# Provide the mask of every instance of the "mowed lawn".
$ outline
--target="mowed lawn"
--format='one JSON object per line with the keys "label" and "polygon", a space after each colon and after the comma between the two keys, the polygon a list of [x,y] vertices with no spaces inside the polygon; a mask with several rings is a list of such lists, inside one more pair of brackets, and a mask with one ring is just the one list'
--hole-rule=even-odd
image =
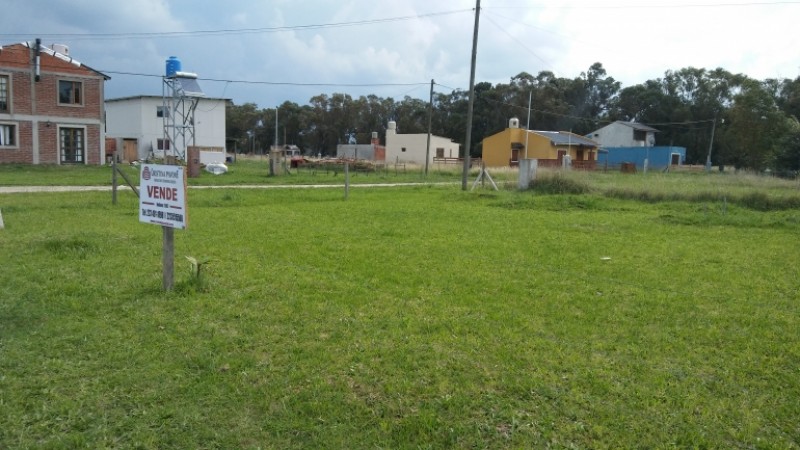
{"label": "mowed lawn", "polygon": [[[0,448],[745,448],[798,448],[800,444],[800,243],[800,209],[758,211],[728,200],[650,201],[610,198],[594,191],[583,195],[547,195],[511,190],[462,192],[458,186],[352,188],[346,201],[342,189],[190,190],[188,229],[175,231],[176,288],[167,294],[161,291],[161,228],[138,222],[136,198],[126,190],[115,207],[108,192],[0,195],[4,229],[0,230]],[[195,280],[185,256],[209,260]]]}

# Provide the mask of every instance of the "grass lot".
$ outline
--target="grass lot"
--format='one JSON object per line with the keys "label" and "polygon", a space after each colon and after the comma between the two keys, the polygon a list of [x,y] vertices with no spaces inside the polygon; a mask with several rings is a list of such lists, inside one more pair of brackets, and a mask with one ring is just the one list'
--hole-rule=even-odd
{"label": "grass lot", "polygon": [[[546,175],[536,189],[463,192],[455,185],[352,190],[345,202],[342,190],[194,190],[189,193],[190,229],[175,231],[177,286],[171,293],[161,292],[161,229],[137,222],[135,196],[126,191],[114,207],[105,192],[0,195],[5,229],[0,230],[0,448],[800,448],[800,310],[798,285],[800,213],[797,183],[725,175],[653,174],[630,176],[598,174]],[[184,255],[210,259],[199,282],[191,276]],[[549,188],[586,191],[582,194],[544,194]],[[767,207],[752,203],[751,198],[768,199]]]}
{"label": "grass lot", "polygon": [[[269,176],[268,159],[242,159],[228,165],[229,173],[217,176],[201,171],[201,177],[188,179],[189,185],[215,185],[314,184],[344,184],[343,167],[315,169],[308,168],[290,169],[291,175]],[[0,186],[62,185],[66,186],[85,185],[97,186],[104,185],[111,185],[111,166],[98,166],[18,165],[0,165]],[[369,172],[359,171],[352,169],[350,173],[352,183],[445,182],[460,182],[460,167],[452,165],[430,165],[428,175],[424,176],[424,168],[412,165],[389,166],[382,170]],[[119,166],[129,178],[138,183],[139,167],[121,163]],[[125,183],[120,176],[119,183]]]}

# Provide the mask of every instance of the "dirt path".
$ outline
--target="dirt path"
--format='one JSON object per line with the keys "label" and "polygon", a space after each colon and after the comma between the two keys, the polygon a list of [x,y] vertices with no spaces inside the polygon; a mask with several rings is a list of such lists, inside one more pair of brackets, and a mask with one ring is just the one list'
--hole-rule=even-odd
{"label": "dirt path", "polygon": [[[48,192],[71,192],[94,191],[111,191],[112,186],[0,186],[0,194],[23,193]],[[326,184],[322,185],[236,185],[214,186],[189,186],[189,189],[301,189],[344,188],[344,184]],[[378,183],[374,184],[350,184],[350,188],[379,187],[418,186],[443,185],[454,184],[453,183]],[[117,190],[125,190],[130,189],[126,186],[120,186]]]}

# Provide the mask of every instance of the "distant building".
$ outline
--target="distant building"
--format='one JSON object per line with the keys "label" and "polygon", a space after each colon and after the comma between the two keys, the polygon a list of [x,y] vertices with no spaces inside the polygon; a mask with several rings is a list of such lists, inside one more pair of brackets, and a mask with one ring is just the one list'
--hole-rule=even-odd
{"label": "distant building", "polygon": [[540,131],[526,130],[519,128],[519,120],[513,117],[509,122],[508,128],[488,137],[484,138],[482,148],[482,161],[489,167],[512,167],[517,166],[521,158],[537,159],[539,167],[560,167],[563,163],[566,156],[570,158],[572,167],[590,169],[595,167],[598,145],[595,141],[570,132],[560,131]]}
{"label": "distant building", "polygon": [[105,160],[105,136],[103,124],[104,114],[103,110],[104,84],[110,77],[74,60],[69,54],[69,49],[62,45],[54,45],[50,48],[40,44],[36,43],[21,43],[0,47],[0,163],[49,164],[103,164]]}
{"label": "distant building", "polygon": [[292,144],[286,145],[277,145],[279,146],[271,145],[270,148],[270,152],[278,150],[282,152],[282,156],[290,158],[295,157],[302,156],[302,152],[300,148],[296,145]]}
{"label": "distant building", "polygon": [[595,141],[602,147],[651,147],[655,145],[655,134],[658,130],[643,124],[632,122],[616,121],[590,133],[587,137]]}
{"label": "distant building", "polygon": [[686,156],[686,148],[671,146],[656,146],[655,134],[658,130],[644,124],[633,122],[616,121],[590,133],[588,137],[600,143],[601,149],[598,159],[598,166],[603,167],[615,167],[627,163],[635,164],[638,169],[643,169],[646,161],[649,168],[661,169],[684,164]]}
{"label": "distant building", "polygon": [[673,146],[655,146],[653,147],[605,147],[600,150],[597,163],[599,168],[615,168],[625,163],[633,163],[641,171],[644,167],[644,160],[648,159],[648,167],[654,169],[664,169],[674,166],[679,166],[685,164],[686,154],[686,148]]}
{"label": "distant building", "polygon": [[[170,114],[164,108],[163,96],[142,95],[106,100],[107,137],[114,142],[118,160],[125,161],[143,160],[151,156],[160,157],[171,150],[169,139],[166,138],[164,128],[164,114]],[[194,146],[200,147],[200,163],[225,162],[226,124],[226,109],[229,99],[199,97],[194,113]]]}
{"label": "distant building", "polygon": [[430,137],[430,150],[428,150],[428,133],[410,134],[397,134],[397,123],[390,120],[386,134],[386,164],[403,163],[412,163],[424,165],[428,154],[428,163],[432,163],[437,159],[458,158],[460,145],[448,138],[432,135]]}
{"label": "distant building", "polygon": [[357,159],[379,162],[384,162],[386,159],[386,147],[379,144],[378,132],[373,132],[370,144],[357,144],[354,137],[351,136],[349,143],[337,145],[336,158]]}

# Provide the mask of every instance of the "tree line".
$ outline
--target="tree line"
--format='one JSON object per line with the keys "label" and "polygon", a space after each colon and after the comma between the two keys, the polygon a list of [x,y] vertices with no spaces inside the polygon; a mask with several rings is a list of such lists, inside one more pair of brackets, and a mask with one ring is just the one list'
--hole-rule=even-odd
{"label": "tree line", "polygon": [[[482,139],[505,129],[511,116],[519,118],[521,124],[526,124],[530,114],[530,128],[535,130],[568,131],[584,135],[617,120],[640,122],[658,129],[655,145],[686,146],[688,164],[704,164],[710,153],[712,163],[756,170],[798,171],[800,166],[800,78],[758,80],[719,68],[712,70],[691,67],[665,73],[662,77],[624,88],[598,62],[575,78],[556,77],[551,71],[542,71],[535,75],[523,72],[511,78],[508,84],[483,82],[475,84],[471,157],[480,156]],[[356,98],[344,93],[314,95],[306,106],[286,101],[278,107],[278,143],[298,145],[305,154],[335,156],[336,146],[354,137],[359,144],[369,143],[373,132],[378,132],[382,142],[389,121],[396,121],[399,133],[427,133],[429,117],[429,101],[406,96],[401,100],[370,95]],[[232,150],[242,153],[259,152],[275,142],[275,109],[247,103],[229,105],[227,112],[227,134]],[[431,132],[463,144],[466,132],[469,92],[463,89],[445,93],[435,91],[430,111]]]}

